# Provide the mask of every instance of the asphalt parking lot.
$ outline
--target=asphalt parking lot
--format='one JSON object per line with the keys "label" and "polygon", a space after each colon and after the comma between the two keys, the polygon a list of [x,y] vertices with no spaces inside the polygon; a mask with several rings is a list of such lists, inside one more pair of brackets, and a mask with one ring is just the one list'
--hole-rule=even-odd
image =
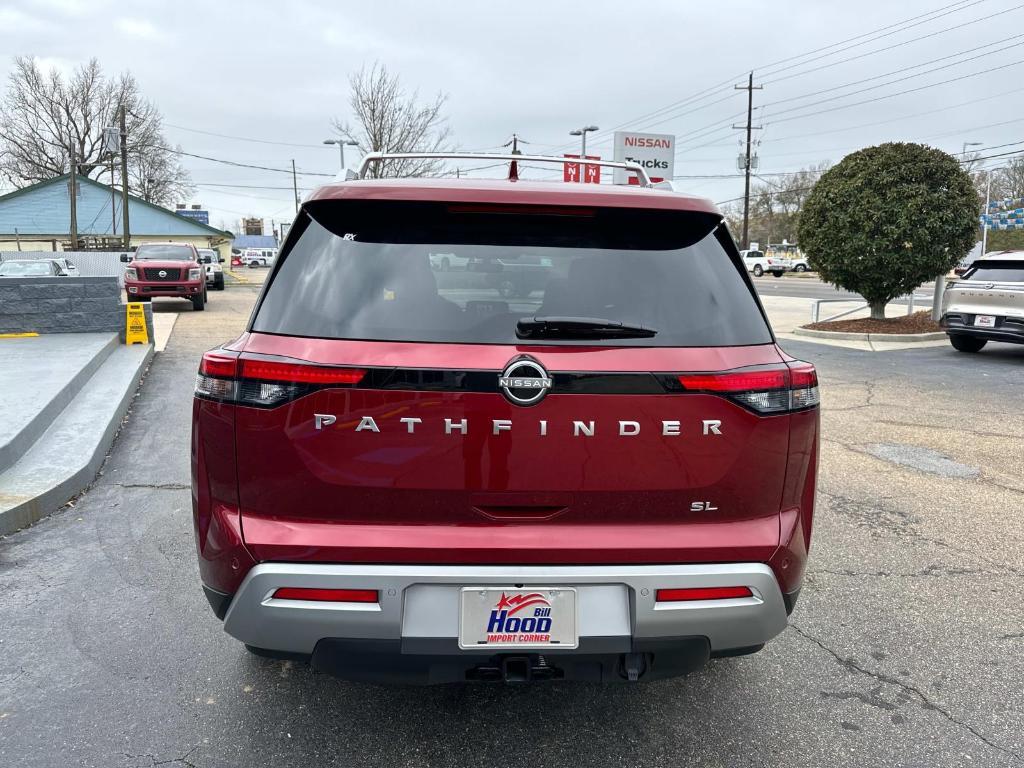
{"label": "asphalt parking lot", "polygon": [[788,341],[787,351],[818,366],[823,395],[820,496],[808,578],[788,630],[755,656],[717,661],[686,679],[621,687],[566,685],[393,688],[352,684],[313,674],[303,665],[254,657],[221,631],[200,590],[191,527],[188,448],[193,381],[200,353],[242,330],[258,285],[232,285],[196,314],[183,302],[155,302],[155,311],[180,313],[166,348],[154,361],[100,478],[74,505],[0,542],[0,766],[462,766],[525,765],[552,766],[1000,766],[1024,764],[1024,529],[1019,525],[1024,502],[1023,348],[992,343],[978,356],[965,356],[947,347],[874,353]]}

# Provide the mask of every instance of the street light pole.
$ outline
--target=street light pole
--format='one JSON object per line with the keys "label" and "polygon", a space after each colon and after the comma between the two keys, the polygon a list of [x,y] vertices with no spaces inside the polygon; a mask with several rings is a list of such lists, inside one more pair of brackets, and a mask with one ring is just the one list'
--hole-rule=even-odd
{"label": "street light pole", "polygon": [[569,135],[581,137],[581,153],[580,157],[582,161],[586,156],[586,134],[589,132],[594,132],[600,129],[595,125],[590,125],[570,131]]}
{"label": "street light pole", "polygon": [[120,108],[119,120],[120,138],[122,201],[122,220],[123,248],[127,251],[130,247],[130,226],[128,185],[129,187],[128,166],[127,131],[126,124],[126,107],[122,104]]}
{"label": "street light pole", "polygon": [[580,180],[581,182],[586,174],[585,168],[586,152],[586,136],[588,132],[594,132],[599,130],[599,127],[595,125],[589,125],[570,131],[569,135],[581,137],[581,146],[580,163],[579,167],[580,171]]}
{"label": "street light pole", "polygon": [[344,148],[346,145],[351,146],[358,146],[358,142],[349,140],[334,139],[323,140],[323,144],[328,145],[338,145],[339,149],[340,163],[341,171],[345,171],[345,155]]}
{"label": "street light pole", "polygon": [[[989,211],[991,193],[992,169],[988,169],[987,173],[986,194],[985,207],[983,213],[983,215],[987,216]],[[983,223],[983,234],[981,252],[982,257],[985,255],[987,243],[988,221],[986,217]]]}
{"label": "street light pole", "polygon": [[961,155],[962,159],[966,159],[966,151],[969,146],[981,146],[983,142],[970,142],[966,141],[963,142]]}

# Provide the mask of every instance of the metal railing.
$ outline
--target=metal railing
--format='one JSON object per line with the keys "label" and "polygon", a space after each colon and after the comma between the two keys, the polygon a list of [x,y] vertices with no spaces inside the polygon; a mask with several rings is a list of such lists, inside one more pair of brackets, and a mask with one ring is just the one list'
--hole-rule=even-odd
{"label": "metal railing", "polygon": [[631,162],[570,158],[539,155],[483,153],[452,152],[402,153],[375,152],[364,155],[354,179],[363,179],[370,165],[391,160],[448,159],[461,159],[503,162],[535,162],[559,164],[572,163],[586,165],[594,165],[624,170],[635,174],[641,187],[650,187],[654,186],[647,172],[641,165]]}
{"label": "metal railing", "polygon": [[[860,311],[871,306],[866,302],[860,303],[852,309],[828,317],[823,320],[819,320],[820,314],[820,305],[827,303],[848,303],[856,300],[849,298],[837,298],[833,299],[819,299],[815,300],[811,308],[811,312],[812,322],[826,322],[838,319]],[[913,315],[916,299],[925,299],[929,297],[917,297],[912,293],[905,296],[894,299],[892,303],[904,300],[907,300],[907,316]]]}

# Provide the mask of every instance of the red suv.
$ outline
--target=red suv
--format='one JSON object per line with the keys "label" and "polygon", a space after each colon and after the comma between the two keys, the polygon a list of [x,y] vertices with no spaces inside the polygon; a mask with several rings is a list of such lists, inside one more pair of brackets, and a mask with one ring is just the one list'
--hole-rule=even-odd
{"label": "red suv", "polygon": [[204,265],[211,262],[210,257],[200,255],[193,245],[182,243],[146,243],[139,246],[131,257],[127,254],[121,254],[121,261],[128,264],[125,270],[125,288],[128,301],[148,301],[154,297],[179,297],[191,301],[194,311],[203,311],[207,300],[207,294]]}
{"label": "red suv", "polygon": [[[352,679],[433,683],[475,680],[578,679],[608,681],[648,680],[686,674],[711,658],[751,653],[782,631],[799,593],[812,530],[819,435],[817,372],[780,350],[721,214],[710,202],[650,186],[641,168],[619,164],[641,178],[636,187],[518,181],[514,163],[508,181],[358,179],[322,187],[302,206],[242,337],[203,355],[196,384],[192,439],[193,507],[201,576],[207,597],[226,630],[256,654],[309,660],[316,669]],[[509,297],[485,270],[432,271],[430,253],[450,253],[471,263],[544,265],[543,279]]]}

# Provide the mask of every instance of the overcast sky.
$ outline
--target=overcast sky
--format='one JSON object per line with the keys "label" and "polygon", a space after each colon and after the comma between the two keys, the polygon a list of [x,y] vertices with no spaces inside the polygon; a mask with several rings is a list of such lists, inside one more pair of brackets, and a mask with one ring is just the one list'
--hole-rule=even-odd
{"label": "overcast sky", "polygon": [[[679,136],[676,176],[735,175],[740,132],[729,127],[744,112],[746,93],[732,89],[751,68],[765,89],[755,92],[761,174],[779,173],[838,159],[853,150],[885,140],[919,140],[958,154],[965,141],[984,143],[975,149],[991,154],[1024,147],[986,148],[1021,140],[1024,123],[1024,4],[1010,0],[856,0],[630,1],[484,3],[459,0],[347,2],[292,0],[285,2],[145,2],[94,0],[5,0],[0,10],[0,52],[34,55],[45,64],[68,70],[95,55],[109,74],[130,69],[164,115],[167,138],[185,151],[239,162],[286,168],[294,158],[301,171],[337,172],[338,148],[320,144],[331,135],[331,118],[348,118],[348,76],[377,59],[426,97],[440,91],[448,94],[447,113],[455,141],[463,148],[495,150],[515,131],[539,153],[571,151],[579,146],[567,131],[589,122],[608,130],[621,125]],[[291,190],[216,186],[290,187],[290,175],[185,158],[197,188],[195,199],[211,209],[211,224],[232,229],[246,213],[287,221],[293,213]],[[681,187],[720,202],[743,194],[738,178],[680,179]],[[599,133],[587,147],[611,158],[610,134]],[[323,179],[304,175],[299,187],[307,191]],[[211,136],[198,131],[262,140],[274,144]],[[865,36],[817,53],[809,53],[861,35]],[[0,65],[5,82],[10,60]]]}

